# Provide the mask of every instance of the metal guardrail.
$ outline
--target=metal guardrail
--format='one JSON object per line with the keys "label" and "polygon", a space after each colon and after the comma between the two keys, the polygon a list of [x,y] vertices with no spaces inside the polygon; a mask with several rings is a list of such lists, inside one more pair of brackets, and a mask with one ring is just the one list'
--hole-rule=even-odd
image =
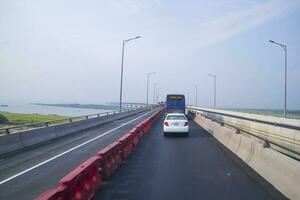
{"label": "metal guardrail", "polygon": [[79,116],[66,118],[62,119],[54,120],[49,121],[32,123],[20,125],[13,126],[4,128],[0,128],[0,135],[3,134],[10,134],[15,132],[13,131],[18,131],[27,130],[33,128],[38,128],[47,127],[51,125],[55,125],[65,123],[70,123],[76,121],[85,120],[93,118],[100,117],[117,114],[118,113],[130,111],[134,110],[143,109],[141,108],[132,108],[128,109],[116,110],[112,111],[99,113],[94,114],[86,115]]}
{"label": "metal guardrail", "polygon": [[[222,112],[222,113],[208,109],[209,110],[193,107],[186,108],[196,114],[200,114],[204,117],[216,122],[220,124],[221,126],[226,125],[235,129],[236,129],[236,133],[240,133],[241,131],[245,133],[260,139],[265,142],[264,146],[267,147],[271,144],[283,149],[281,152],[293,157],[299,159],[300,155],[300,126],[289,124],[283,123],[273,122],[269,120],[265,120],[246,117],[241,116],[241,114],[237,115],[229,114]],[[245,120],[246,124],[242,124]],[[282,130],[286,130],[283,132]]]}

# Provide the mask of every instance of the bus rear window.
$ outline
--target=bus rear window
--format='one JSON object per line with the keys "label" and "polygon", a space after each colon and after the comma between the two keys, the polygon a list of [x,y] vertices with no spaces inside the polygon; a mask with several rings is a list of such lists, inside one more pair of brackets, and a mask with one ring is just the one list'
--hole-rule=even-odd
{"label": "bus rear window", "polygon": [[182,100],[182,96],[168,96],[168,99],[173,100],[178,100],[176,101],[181,100]]}

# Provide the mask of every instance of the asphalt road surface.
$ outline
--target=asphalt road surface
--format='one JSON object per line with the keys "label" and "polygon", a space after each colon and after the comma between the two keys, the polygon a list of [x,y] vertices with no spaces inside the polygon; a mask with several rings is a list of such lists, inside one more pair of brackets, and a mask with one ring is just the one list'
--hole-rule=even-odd
{"label": "asphalt road surface", "polygon": [[4,199],[15,200],[20,199],[24,200],[29,199],[33,199],[46,190],[57,186],[60,179],[90,157],[95,155],[98,151],[112,143],[125,134],[139,123],[152,115],[155,111],[147,111],[130,117],[112,122],[89,130],[76,133],[50,142],[20,153],[15,154],[0,160],[0,199]]}
{"label": "asphalt road surface", "polygon": [[275,196],[273,192],[268,190],[248,173],[226,152],[210,134],[193,122],[190,122],[190,135],[187,137],[164,137],[162,127],[162,118],[151,130],[144,138],[130,157],[121,166],[113,175],[109,182],[106,182],[97,193],[95,199],[100,200],[182,200],[215,199],[241,199],[245,200],[272,199],[279,199],[283,196]]}

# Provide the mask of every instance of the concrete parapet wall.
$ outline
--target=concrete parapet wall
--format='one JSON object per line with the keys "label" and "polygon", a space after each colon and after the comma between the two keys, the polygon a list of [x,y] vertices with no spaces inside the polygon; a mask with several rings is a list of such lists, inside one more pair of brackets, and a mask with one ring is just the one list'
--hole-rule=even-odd
{"label": "concrete parapet wall", "polygon": [[278,117],[266,115],[256,114],[241,112],[225,110],[217,109],[213,109],[198,107],[189,106],[189,108],[194,109],[199,109],[205,112],[205,111],[211,113],[217,113],[226,115],[230,115],[234,116],[243,117],[251,119],[266,121],[279,124],[283,124],[300,127],[300,120],[298,119],[290,118]]}
{"label": "concrete parapet wall", "polygon": [[193,113],[189,112],[189,116],[197,123],[213,135],[216,139],[237,156],[245,163],[254,170],[267,181],[271,184],[283,194],[290,199],[300,199],[300,162],[297,160],[287,156],[271,148],[265,148],[262,140],[242,134],[236,133],[236,129],[227,126],[223,126],[218,123],[198,114]]}
{"label": "concrete parapet wall", "polygon": [[116,120],[130,116],[148,110],[148,108],[143,108],[141,109],[135,110],[113,114],[112,115],[102,116],[94,118],[83,120],[60,124],[42,128],[38,128],[1,136],[0,137],[0,156],[3,156],[5,154],[38,144],[46,141],[64,136],[91,128]]}
{"label": "concrete parapet wall", "polygon": [[291,156],[295,158],[300,159],[300,119],[294,119],[253,114],[245,113],[214,109],[210,109],[195,107],[189,107],[192,111],[207,117],[234,127],[240,131],[242,131],[259,138],[271,144],[271,148],[275,149]]}

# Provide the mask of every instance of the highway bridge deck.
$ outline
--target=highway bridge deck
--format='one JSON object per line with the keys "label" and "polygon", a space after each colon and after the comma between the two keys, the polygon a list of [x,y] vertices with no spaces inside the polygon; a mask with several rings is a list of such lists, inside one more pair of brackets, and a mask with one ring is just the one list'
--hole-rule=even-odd
{"label": "highway bridge deck", "polygon": [[103,125],[99,127],[67,136],[47,143],[23,152],[9,156],[0,160],[0,199],[7,199],[11,200],[22,199],[33,199],[49,188],[56,187],[58,184],[59,180],[88,158],[95,155],[98,151],[112,143],[125,134],[132,128],[153,114],[154,111],[149,111]]}
{"label": "highway bridge deck", "polygon": [[144,138],[135,151],[128,159],[113,175],[110,181],[106,183],[96,195],[95,199],[108,200],[127,200],[165,200],[170,199],[174,200],[195,199],[247,199],[251,200],[256,199],[268,199],[281,198],[283,197],[273,195],[258,182],[229,156],[210,134],[193,122],[190,123],[190,133],[189,137],[164,137],[162,131],[162,118],[154,126],[148,135]]}

